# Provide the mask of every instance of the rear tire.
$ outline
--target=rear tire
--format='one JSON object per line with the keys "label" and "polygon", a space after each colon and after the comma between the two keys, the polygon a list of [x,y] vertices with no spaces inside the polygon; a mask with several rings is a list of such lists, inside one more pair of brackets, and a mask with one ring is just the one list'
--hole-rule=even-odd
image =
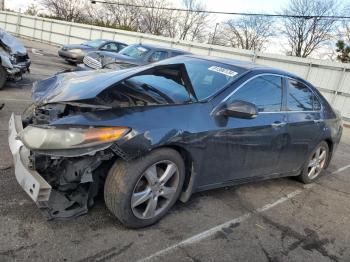
{"label": "rear tire", "polygon": [[300,175],[296,178],[300,181],[306,184],[312,183],[318,179],[322,174],[323,170],[327,167],[329,156],[329,148],[328,144],[324,141],[321,141],[311,153],[308,158],[306,162]]}
{"label": "rear tire", "polygon": [[7,74],[6,70],[5,69],[3,66],[0,66],[0,88],[1,90],[4,86],[7,80],[8,75]]}
{"label": "rear tire", "polygon": [[77,64],[77,62],[70,60],[66,60],[66,61],[69,65],[76,66]]}
{"label": "rear tire", "polygon": [[[110,170],[105,182],[104,193],[105,202],[108,209],[126,226],[132,228],[141,228],[155,223],[162,218],[175,203],[180,195],[184,181],[185,175],[185,168],[183,160],[179,153],[173,149],[163,148],[154,151],[143,157],[129,162],[119,159],[115,163]],[[169,177],[165,174],[170,174]]]}

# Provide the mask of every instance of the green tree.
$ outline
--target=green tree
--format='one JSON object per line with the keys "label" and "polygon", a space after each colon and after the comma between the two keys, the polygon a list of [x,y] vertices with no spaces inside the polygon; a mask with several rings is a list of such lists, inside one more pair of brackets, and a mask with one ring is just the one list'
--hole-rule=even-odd
{"label": "green tree", "polygon": [[337,57],[337,61],[338,60],[344,63],[349,63],[350,61],[350,45],[346,44],[343,40],[339,40],[336,44],[336,52],[338,53]]}

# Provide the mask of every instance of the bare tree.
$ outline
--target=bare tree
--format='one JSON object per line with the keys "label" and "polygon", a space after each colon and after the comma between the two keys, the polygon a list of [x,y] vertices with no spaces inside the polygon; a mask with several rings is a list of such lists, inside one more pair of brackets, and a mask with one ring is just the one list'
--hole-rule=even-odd
{"label": "bare tree", "polygon": [[[289,45],[288,54],[300,57],[307,57],[311,54],[331,38],[336,26],[336,19],[331,18],[323,19],[322,16],[332,16],[337,14],[337,8],[338,4],[337,0],[290,0],[289,5],[281,11],[285,15],[310,16],[305,18],[291,17],[283,19],[282,32],[287,39]],[[317,17],[310,17],[315,16]]]}
{"label": "bare tree", "polygon": [[26,8],[26,11],[25,9],[24,14],[33,16],[37,16],[39,13],[39,8],[36,4],[32,3]]}
{"label": "bare tree", "polygon": [[113,27],[128,30],[137,31],[138,27],[139,9],[131,5],[136,5],[138,4],[136,0],[121,0],[117,2],[118,3],[109,1],[102,5],[88,5],[86,11],[88,15],[87,18],[90,22],[100,26]]}
{"label": "bare tree", "polygon": [[114,21],[114,25],[120,28],[125,29],[137,30],[139,26],[138,23],[140,13],[138,8],[132,5],[137,5],[139,1],[135,0],[123,0],[117,2],[123,4],[127,4],[129,5],[108,4],[104,6],[107,8],[105,8],[108,13],[112,16]]}
{"label": "bare tree", "polygon": [[83,0],[41,0],[41,2],[42,6],[48,10],[51,14],[57,18],[67,21],[73,21],[78,22],[83,21],[85,17],[84,12],[85,9],[84,6],[87,3]]}
{"label": "bare tree", "polygon": [[226,39],[227,44],[233,47],[245,49],[250,50],[255,50],[259,51],[263,49],[271,36],[273,36],[273,21],[271,18],[262,16],[244,16],[235,19],[231,19],[225,22],[223,31],[220,33],[225,41]]}
{"label": "bare tree", "polygon": [[184,40],[200,40],[204,37],[206,33],[206,29],[208,25],[208,14],[200,12],[194,12],[196,11],[205,9],[205,7],[200,0],[183,0],[182,3],[184,7],[187,11],[186,12],[182,12],[177,15],[177,30],[179,35],[179,39]]}
{"label": "bare tree", "polygon": [[139,8],[139,31],[146,33],[149,33],[157,35],[167,35],[169,26],[169,17],[172,17],[172,11],[168,10],[160,9],[163,8],[168,7],[172,4],[165,0],[140,0],[140,5],[150,7],[148,8]]}

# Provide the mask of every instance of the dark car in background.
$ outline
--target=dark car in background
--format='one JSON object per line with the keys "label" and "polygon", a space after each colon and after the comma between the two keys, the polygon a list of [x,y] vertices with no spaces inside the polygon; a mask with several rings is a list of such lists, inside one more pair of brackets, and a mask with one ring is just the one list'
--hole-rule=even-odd
{"label": "dark car in background", "polygon": [[87,41],[87,42],[80,44],[76,44],[64,45],[58,52],[59,56],[63,58],[67,61],[73,63],[80,63],[82,62],[84,57],[87,53],[92,51],[101,50],[111,52],[118,52],[127,46],[125,43],[117,41],[101,39],[97,39],[95,40]]}
{"label": "dark car in background", "polygon": [[20,41],[4,30],[0,28],[0,63],[1,61],[0,70],[0,90],[4,86],[7,80],[14,80],[21,79],[23,74],[30,71],[29,70],[31,62],[26,49],[24,45]]}
{"label": "dark car in background", "polygon": [[38,82],[34,86],[32,95],[35,105],[21,117],[12,115],[9,125],[9,145],[14,158],[16,178],[22,187],[50,219],[74,217],[86,213],[100,189],[104,187],[104,196],[107,207],[125,226],[137,228],[153,224],[166,214],[178,199],[185,202],[195,192],[231,185],[286,176],[297,176],[303,183],[311,183],[318,179],[329,163],[340,140],[342,132],[342,121],[323,96],[311,84],[296,76],[280,70],[255,65],[250,63],[220,58],[206,58],[195,56],[179,56],[149,65],[114,71],[85,71],[60,74]]}
{"label": "dark car in background", "polygon": [[118,53],[113,53],[106,51],[97,51],[91,52],[87,55],[85,57],[83,61],[84,65],[78,65],[78,70],[83,70],[100,69],[104,68],[109,69],[120,69],[138,66],[145,65],[163,60],[168,58],[177,56],[181,55],[192,54],[182,50],[155,45],[147,44],[134,44],[128,46],[122,50]]}

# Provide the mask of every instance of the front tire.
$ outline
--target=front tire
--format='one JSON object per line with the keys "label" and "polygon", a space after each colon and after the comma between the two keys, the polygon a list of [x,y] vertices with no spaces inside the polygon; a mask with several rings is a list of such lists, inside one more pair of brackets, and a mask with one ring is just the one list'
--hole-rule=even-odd
{"label": "front tire", "polygon": [[168,148],[164,148],[153,151],[147,155],[138,159],[129,162],[119,159],[115,163],[110,170],[105,182],[104,195],[106,206],[125,226],[132,228],[141,228],[155,223],[162,218],[175,203],[180,195],[184,181],[185,175],[185,170],[184,163],[181,156],[177,151]]}
{"label": "front tire", "polygon": [[4,67],[2,66],[0,66],[0,91],[3,88],[7,80],[7,78],[8,76],[6,71]]}
{"label": "front tire", "polygon": [[316,180],[321,176],[324,169],[326,168],[329,156],[329,148],[328,144],[324,141],[320,142],[322,143],[319,143],[309,156],[308,159],[304,165],[302,173],[298,176],[298,179],[302,182],[306,184],[312,183]]}

